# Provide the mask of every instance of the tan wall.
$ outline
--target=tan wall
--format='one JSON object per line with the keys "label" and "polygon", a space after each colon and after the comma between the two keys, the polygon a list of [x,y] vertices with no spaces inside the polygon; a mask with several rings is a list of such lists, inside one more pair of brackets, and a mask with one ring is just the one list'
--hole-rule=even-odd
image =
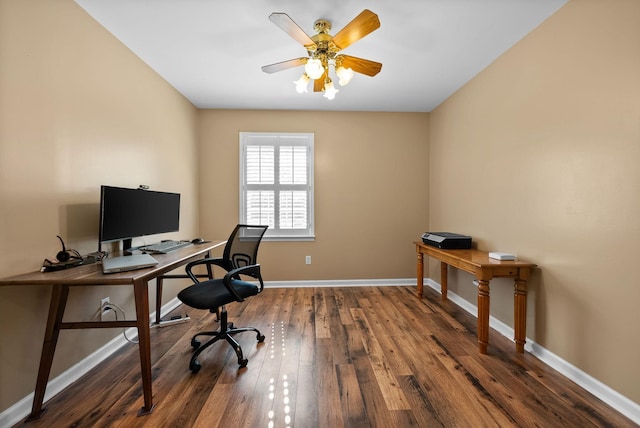
{"label": "tan wall", "polygon": [[[534,341],[636,402],[640,404],[640,375],[636,365],[640,358],[638,335],[640,291],[634,269],[640,231],[640,2],[634,0],[572,0],[438,108],[431,115],[430,154],[430,227],[471,234],[483,250],[512,251],[541,267],[532,279],[528,332]],[[492,314],[508,323],[512,323],[512,288],[509,280],[492,281]],[[475,303],[475,291],[469,275],[459,275],[450,289]]]}
{"label": "tan wall", "polygon": [[[200,112],[201,155],[200,160],[201,234],[208,239],[226,237],[238,220],[239,193],[238,184],[239,132],[315,132],[315,202],[316,240],[312,242],[265,242],[261,248],[260,259],[266,280],[310,280],[415,278],[415,249],[411,244],[427,226],[427,188],[428,114],[264,111],[230,111],[209,110]],[[305,265],[305,255],[312,256],[312,265]]]}
{"label": "tan wall", "polygon": [[[0,0],[0,277],[37,270],[45,257],[54,258],[59,248],[56,234],[66,238],[67,245],[84,253],[97,250],[99,185],[108,184],[130,187],[147,184],[153,189],[180,192],[182,196],[181,236],[195,236],[197,227],[196,109],[71,0],[37,1]],[[48,287],[21,288],[0,286],[0,412],[33,391],[44,330],[50,292]],[[52,378],[121,333],[117,330],[62,331],[53,367]],[[97,311],[100,298],[107,295],[133,316],[132,291],[125,287],[72,289],[68,310],[69,319],[89,320]]]}

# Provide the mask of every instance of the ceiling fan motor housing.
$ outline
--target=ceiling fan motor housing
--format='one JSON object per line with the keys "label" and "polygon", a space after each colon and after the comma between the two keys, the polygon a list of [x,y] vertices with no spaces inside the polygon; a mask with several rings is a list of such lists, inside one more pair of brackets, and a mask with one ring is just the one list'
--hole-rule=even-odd
{"label": "ceiling fan motor housing", "polygon": [[331,23],[328,21],[323,19],[319,19],[315,21],[314,25],[314,29],[318,34],[323,33],[328,33],[331,28]]}

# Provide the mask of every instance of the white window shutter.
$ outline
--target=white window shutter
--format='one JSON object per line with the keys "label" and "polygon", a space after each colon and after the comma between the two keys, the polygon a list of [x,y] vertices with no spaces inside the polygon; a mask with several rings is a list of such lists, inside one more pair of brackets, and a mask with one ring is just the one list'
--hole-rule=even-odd
{"label": "white window shutter", "polygon": [[240,132],[240,222],[250,224],[265,224],[269,226],[265,239],[314,239],[313,206],[313,134],[269,133],[252,133]]}

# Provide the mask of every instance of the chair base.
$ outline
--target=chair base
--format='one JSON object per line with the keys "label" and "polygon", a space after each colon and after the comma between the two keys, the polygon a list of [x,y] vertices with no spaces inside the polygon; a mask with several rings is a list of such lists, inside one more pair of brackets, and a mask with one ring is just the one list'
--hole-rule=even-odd
{"label": "chair base", "polygon": [[[257,334],[256,338],[259,344],[265,341],[265,337],[258,329],[251,327],[239,328],[235,328],[233,323],[227,322],[227,313],[226,309],[223,305],[221,309],[218,313],[218,317],[220,324],[220,329],[216,331],[199,332],[192,337],[191,345],[195,350],[192,356],[189,364],[189,368],[192,373],[197,373],[200,369],[200,363],[196,360],[200,353],[213,344],[220,340],[226,340],[234,350],[237,356],[239,368],[247,367],[248,359],[244,358],[242,348],[232,336],[238,333],[252,331]],[[202,336],[214,336],[210,340],[203,344],[195,338]]]}

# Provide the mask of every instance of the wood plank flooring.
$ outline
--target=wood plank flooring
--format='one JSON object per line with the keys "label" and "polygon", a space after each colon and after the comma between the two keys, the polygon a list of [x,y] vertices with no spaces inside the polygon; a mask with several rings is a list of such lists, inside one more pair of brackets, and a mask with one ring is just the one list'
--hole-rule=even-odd
{"label": "wood plank flooring", "polygon": [[181,307],[174,312],[190,314],[191,322],[152,330],[153,386],[155,408],[150,415],[138,417],[142,396],[137,345],[125,347],[44,405],[49,409],[41,419],[24,425],[32,427],[412,427],[628,427],[637,425],[527,353],[516,354],[513,343],[491,330],[488,355],[477,353],[476,319],[427,288],[423,301],[416,298],[414,287],[358,287],[354,288],[306,288],[266,289],[262,294],[243,303],[228,305],[229,319],[239,326],[255,326],[267,337],[264,343],[257,344],[255,333],[236,335],[250,364],[239,371],[235,354],[226,343],[218,343],[200,355],[201,370],[195,375],[188,370],[191,336],[197,331],[215,329],[214,314]]}

